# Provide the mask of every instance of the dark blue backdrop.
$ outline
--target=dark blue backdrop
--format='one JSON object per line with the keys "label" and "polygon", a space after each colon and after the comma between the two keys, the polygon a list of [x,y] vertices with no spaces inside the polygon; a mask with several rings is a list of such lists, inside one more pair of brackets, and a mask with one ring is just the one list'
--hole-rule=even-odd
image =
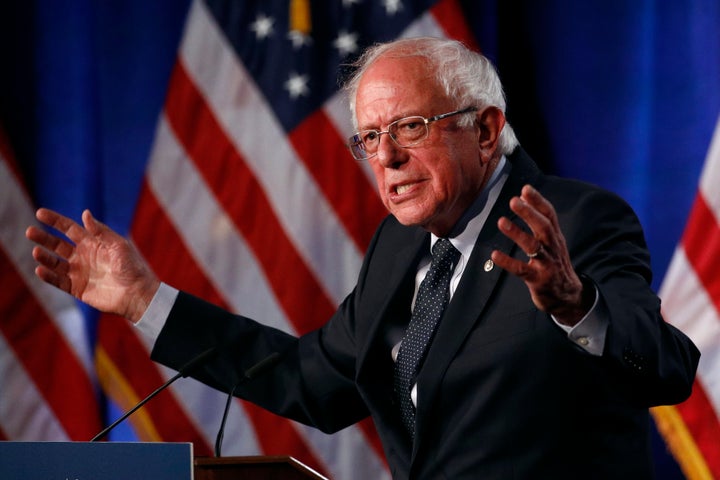
{"label": "dark blue backdrop", "polygon": [[[463,8],[483,50],[498,64],[509,98],[509,116],[524,147],[549,171],[594,182],[618,193],[632,203],[645,227],[656,276],[653,286],[659,287],[674,248],[681,235],[720,108],[720,3],[715,0],[687,0],[680,2],[610,0],[523,2],[462,0]],[[87,206],[119,232],[127,232],[188,6],[189,0],[38,0],[0,5],[0,115],[36,202],[76,216]],[[657,445],[660,478],[681,478],[676,467],[662,453],[663,445]]]}

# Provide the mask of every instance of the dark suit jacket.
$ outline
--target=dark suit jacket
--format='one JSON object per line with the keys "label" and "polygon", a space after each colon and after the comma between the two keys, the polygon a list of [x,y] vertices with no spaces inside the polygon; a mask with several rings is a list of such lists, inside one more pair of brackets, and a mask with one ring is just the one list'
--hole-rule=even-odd
{"label": "dark suit jacket", "polygon": [[[468,479],[651,478],[648,406],[681,402],[689,395],[699,354],[687,337],[661,319],[659,300],[649,287],[651,272],[643,232],[632,210],[620,198],[588,184],[544,176],[519,147],[509,158],[512,165],[510,176],[478,239],[460,283],[443,318],[418,377],[419,399],[415,445],[411,445],[403,432],[392,394],[392,367],[388,331],[407,322],[417,263],[428,247],[429,234],[419,228],[405,227],[389,216],[379,227],[367,253],[355,288],[324,327],[298,339],[214,307],[181,292],[153,351],[153,359],[176,368],[209,346],[223,344],[225,349],[195,377],[226,392],[244,370],[276,350],[284,355],[278,365],[243,388],[239,395],[279,414],[333,433],[371,414],[380,436],[394,478]],[[535,307],[523,282],[488,262],[493,248],[524,259],[524,254],[495,227],[500,215],[515,218],[507,203],[527,183],[533,184],[555,207],[576,271],[595,282],[610,323],[603,356],[591,356],[568,339],[546,314]]]}

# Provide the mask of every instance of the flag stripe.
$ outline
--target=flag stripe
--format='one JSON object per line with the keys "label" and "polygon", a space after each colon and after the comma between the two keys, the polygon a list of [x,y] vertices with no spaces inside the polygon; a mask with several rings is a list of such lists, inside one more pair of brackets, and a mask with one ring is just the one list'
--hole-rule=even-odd
{"label": "flag stripe", "polygon": [[720,226],[715,215],[710,209],[703,195],[698,195],[693,206],[682,241],[683,247],[687,257],[709,297],[714,304],[716,311],[720,313],[720,277],[717,273],[718,261],[717,255],[720,250]]}
{"label": "flag stripe", "polygon": [[[289,137],[300,158],[323,190],[324,194],[345,226],[360,252],[366,251],[376,227],[388,213],[372,186],[368,182],[356,180],[365,178],[358,163],[353,159],[343,141],[322,109],[318,109],[308,117],[291,133]],[[362,208],[358,208],[358,199],[362,199]]]}
{"label": "flag stripe", "polygon": [[5,430],[7,438],[20,441],[36,440],[41,439],[56,441],[66,441],[70,439],[66,430],[38,390],[35,382],[15,356],[13,348],[6,342],[4,336],[0,334],[0,376],[3,386],[2,396],[13,401],[0,401],[0,429]]}
{"label": "flag stripe", "polygon": [[[297,332],[306,332],[320,327],[325,319],[332,315],[334,308],[330,298],[316,294],[323,290],[288,238],[268,201],[264,191],[232,145],[186,74],[182,64],[178,62],[170,85],[169,100],[166,108],[168,120],[180,141],[207,183],[211,185],[218,200],[247,240],[255,255],[262,265],[281,304]],[[245,208],[250,201],[253,206],[252,210]],[[287,275],[288,270],[293,272],[293,278]],[[226,182],[226,178],[233,178],[234,182]]]}

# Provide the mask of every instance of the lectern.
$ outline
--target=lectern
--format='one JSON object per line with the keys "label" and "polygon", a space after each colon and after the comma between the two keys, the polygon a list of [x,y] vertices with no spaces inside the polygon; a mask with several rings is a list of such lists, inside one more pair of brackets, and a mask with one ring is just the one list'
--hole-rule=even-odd
{"label": "lectern", "polygon": [[279,479],[288,480],[328,480],[327,478],[290,456],[245,456],[241,457],[196,457],[194,461],[194,480],[275,480]]}

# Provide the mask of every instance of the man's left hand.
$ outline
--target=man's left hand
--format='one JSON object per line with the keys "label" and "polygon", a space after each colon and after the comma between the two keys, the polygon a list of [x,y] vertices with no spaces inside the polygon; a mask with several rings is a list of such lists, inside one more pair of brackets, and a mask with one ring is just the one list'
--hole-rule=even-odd
{"label": "man's left hand", "polygon": [[506,254],[497,250],[493,251],[491,258],[496,265],[521,278],[527,285],[534,303],[541,310],[553,315],[557,321],[565,325],[574,326],[585,316],[592,306],[593,298],[591,288],[587,288],[576,273],[571,263],[565,239],[560,229],[556,212],[552,204],[530,185],[525,185],[521,192],[521,196],[510,199],[510,208],[530,227],[531,233],[525,231],[505,217],[501,217],[498,222],[499,229],[522,249],[528,257],[527,261],[512,258]]}

